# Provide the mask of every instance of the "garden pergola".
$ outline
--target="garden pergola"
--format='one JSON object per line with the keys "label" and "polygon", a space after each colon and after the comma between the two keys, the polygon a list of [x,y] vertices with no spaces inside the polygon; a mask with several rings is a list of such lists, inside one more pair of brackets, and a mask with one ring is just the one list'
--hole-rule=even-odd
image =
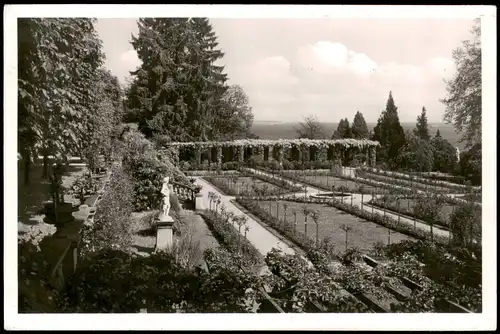
{"label": "garden pergola", "polygon": [[176,163],[194,158],[197,163],[201,163],[204,160],[220,164],[226,162],[236,161],[241,163],[246,162],[252,157],[256,156],[265,161],[276,161],[281,164],[284,158],[290,161],[333,161],[347,152],[352,152],[358,154],[363,154],[365,163],[374,167],[376,159],[376,147],[380,146],[379,142],[365,139],[281,139],[273,140],[251,139],[242,139],[244,140],[224,141],[188,142],[172,142],[168,146],[174,153],[174,159]]}

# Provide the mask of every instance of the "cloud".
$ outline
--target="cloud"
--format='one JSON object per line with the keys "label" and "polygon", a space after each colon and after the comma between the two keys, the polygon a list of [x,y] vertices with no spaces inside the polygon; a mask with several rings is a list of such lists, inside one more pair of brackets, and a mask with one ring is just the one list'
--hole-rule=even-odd
{"label": "cloud", "polygon": [[297,58],[298,64],[304,67],[309,68],[319,73],[326,74],[335,73],[341,71],[350,71],[357,74],[362,75],[370,73],[376,70],[378,66],[376,62],[371,59],[364,53],[359,53],[348,49],[344,44],[337,42],[323,41],[319,41],[313,44],[304,45],[297,50]]}
{"label": "cloud", "polygon": [[[347,117],[351,119],[357,110],[361,111],[369,121],[375,121],[384,107],[389,91],[392,91],[402,121],[410,121],[416,118],[423,105],[432,113],[439,114],[432,121],[438,121],[442,108],[436,96],[441,97],[446,93],[442,78],[448,78],[453,74],[454,64],[452,60],[444,57],[432,57],[420,64],[408,64],[392,61],[377,63],[368,53],[356,51],[339,42],[322,40],[315,43],[300,46],[288,58],[282,55],[265,56],[226,70],[230,75],[230,83],[240,84],[247,93],[256,119],[265,120],[298,121],[301,116],[313,113],[322,121],[336,122],[340,119]],[[132,70],[141,64],[134,49],[121,53],[119,58],[122,66]]]}
{"label": "cloud", "polygon": [[[275,120],[290,120],[288,115],[294,115],[296,121],[298,116],[313,113],[321,120],[335,122],[344,117],[352,118],[358,109],[371,121],[375,121],[384,107],[390,90],[392,91],[402,121],[413,121],[424,106],[438,116],[429,121],[438,121],[442,108],[438,99],[446,94],[443,78],[453,73],[453,60],[442,57],[433,57],[420,64],[408,64],[391,61],[378,63],[366,53],[353,50],[338,42],[322,40],[312,44],[303,45],[296,49],[295,56],[288,59],[282,56],[274,56],[261,59],[248,66],[236,79],[242,82],[252,104],[256,119]],[[286,117],[276,111],[287,112]]]}
{"label": "cloud", "polygon": [[141,60],[139,59],[136,51],[134,50],[130,50],[125,52],[120,55],[120,60],[128,69],[133,70],[134,70],[142,64]]}
{"label": "cloud", "polygon": [[245,76],[244,81],[248,81],[252,85],[256,85],[259,87],[268,87],[266,88],[277,87],[281,88],[294,86],[299,83],[299,79],[294,76],[290,73],[291,63],[284,56],[271,56],[260,60],[246,69],[243,74]]}
{"label": "cloud", "polygon": [[455,64],[453,60],[442,57],[435,57],[427,61],[426,66],[429,71],[431,71],[432,74],[442,76],[448,79],[452,77],[454,72],[455,72]]}
{"label": "cloud", "polygon": [[358,74],[367,74],[372,73],[376,70],[378,66],[376,62],[375,62],[366,55],[362,53],[355,53],[354,51],[350,51],[349,55],[350,55],[348,66],[350,69]]}

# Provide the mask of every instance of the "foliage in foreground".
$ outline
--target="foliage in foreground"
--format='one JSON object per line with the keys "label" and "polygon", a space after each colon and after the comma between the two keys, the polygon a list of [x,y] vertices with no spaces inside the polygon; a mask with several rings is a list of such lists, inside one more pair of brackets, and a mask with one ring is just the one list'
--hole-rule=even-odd
{"label": "foliage in foreground", "polygon": [[105,249],[82,262],[72,280],[69,288],[59,307],[65,312],[95,313],[137,313],[142,309],[147,309],[148,313],[199,312],[250,312],[248,305],[253,305],[253,301],[259,297],[251,292],[257,291],[258,277],[242,271],[237,264],[238,259],[219,249],[205,251],[205,257],[209,263],[208,272],[198,269],[189,269],[176,262],[175,256],[167,252],[156,252],[145,258],[116,250]]}

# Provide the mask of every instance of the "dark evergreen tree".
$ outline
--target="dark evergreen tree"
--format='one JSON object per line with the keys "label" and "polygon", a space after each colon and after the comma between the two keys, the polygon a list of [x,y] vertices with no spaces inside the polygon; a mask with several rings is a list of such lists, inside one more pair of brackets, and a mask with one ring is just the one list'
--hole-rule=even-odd
{"label": "dark evergreen tree", "polygon": [[369,136],[369,131],[365,120],[363,114],[358,111],[356,112],[352,125],[351,131],[352,133],[352,137],[356,139],[361,139],[368,138]]}
{"label": "dark evergreen tree", "polygon": [[332,139],[352,138],[351,128],[349,122],[347,118],[343,119],[341,119],[339,123],[337,128],[332,135]]}
{"label": "dark evergreen tree", "polygon": [[422,107],[422,111],[420,115],[417,118],[416,128],[414,129],[413,133],[421,139],[426,141],[430,140],[430,136],[429,131],[428,124],[425,107]]}
{"label": "dark evergreen tree", "polygon": [[147,136],[161,136],[165,139],[176,141],[202,141],[241,137],[241,132],[252,122],[251,109],[244,100],[245,94],[237,94],[238,100],[246,105],[242,107],[233,104],[227,94],[227,75],[223,73],[224,67],[214,64],[225,55],[218,48],[217,38],[207,18],[169,18],[161,19],[149,18],[139,20],[139,35],[133,38],[132,43],[142,62],[141,67],[133,73],[137,76],[128,91],[126,120],[139,123],[139,129]]}
{"label": "dark evergreen tree", "polygon": [[399,121],[398,110],[396,106],[391,92],[390,91],[386,106],[386,109],[382,112],[374,129],[373,139],[379,142],[381,146],[378,151],[377,159],[381,161],[386,162],[391,165],[395,165],[402,148],[405,144],[405,136],[404,131]]}

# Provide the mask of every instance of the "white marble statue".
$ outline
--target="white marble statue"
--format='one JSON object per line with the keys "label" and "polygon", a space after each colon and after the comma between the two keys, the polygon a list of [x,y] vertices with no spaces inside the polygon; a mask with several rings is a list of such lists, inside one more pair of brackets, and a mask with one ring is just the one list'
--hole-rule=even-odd
{"label": "white marble statue", "polygon": [[160,220],[165,220],[168,218],[170,218],[169,213],[171,205],[170,204],[170,190],[168,186],[169,181],[169,177],[165,177],[163,181],[163,185],[161,191],[162,196],[163,194],[163,199],[162,210],[160,216]]}
{"label": "white marble statue", "polygon": [[460,162],[460,151],[458,147],[456,147],[456,150],[457,162]]}

